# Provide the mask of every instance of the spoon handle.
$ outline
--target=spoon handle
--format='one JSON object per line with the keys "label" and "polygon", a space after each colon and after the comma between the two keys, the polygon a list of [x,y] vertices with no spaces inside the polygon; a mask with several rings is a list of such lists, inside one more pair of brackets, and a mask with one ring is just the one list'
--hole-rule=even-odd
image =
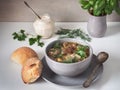
{"label": "spoon handle", "polygon": [[42,18],[30,7],[26,1],[24,1],[24,4],[33,11],[34,14],[40,19]]}
{"label": "spoon handle", "polygon": [[94,77],[96,73],[96,72],[99,68],[99,67],[102,65],[98,63],[94,68],[91,74],[90,73],[90,77],[89,75],[87,79],[83,84],[83,87],[87,88],[88,87],[89,87],[94,79]]}

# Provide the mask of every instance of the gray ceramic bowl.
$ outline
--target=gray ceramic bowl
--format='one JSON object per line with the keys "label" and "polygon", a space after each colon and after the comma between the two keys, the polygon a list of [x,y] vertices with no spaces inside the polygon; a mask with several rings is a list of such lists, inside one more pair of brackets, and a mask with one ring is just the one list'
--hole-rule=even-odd
{"label": "gray ceramic bowl", "polygon": [[[67,39],[62,39],[53,41],[49,43],[46,47],[45,51],[45,55],[46,61],[50,69],[54,72],[59,75],[70,76],[75,76],[79,74],[80,74],[87,69],[90,64],[93,53],[92,49],[90,45],[86,43],[81,41],[82,40],[75,39],[65,38]],[[90,50],[89,49],[90,53],[89,58],[88,56],[85,60],[74,63],[63,63],[57,62],[51,59],[47,54],[48,50],[52,47],[55,42],[58,42],[56,41],[65,42],[67,41],[71,42],[75,42],[85,45],[89,46]]]}

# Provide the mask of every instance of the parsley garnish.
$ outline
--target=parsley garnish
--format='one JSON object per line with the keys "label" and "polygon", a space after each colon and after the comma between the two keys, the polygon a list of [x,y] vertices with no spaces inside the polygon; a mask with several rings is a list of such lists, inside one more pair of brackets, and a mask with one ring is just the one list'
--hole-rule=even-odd
{"label": "parsley garnish", "polygon": [[[42,36],[39,35],[36,35],[36,36],[35,35],[27,34],[27,33],[25,33],[25,30],[20,30],[18,33],[17,32],[15,32],[12,35],[13,36],[13,39],[17,39],[18,41],[25,41],[27,37],[29,39],[29,45],[33,45],[33,44],[37,43],[38,46],[43,47],[44,43],[40,41],[42,37]],[[30,36],[28,37],[28,36]],[[29,38],[30,37],[30,38]]]}
{"label": "parsley garnish", "polygon": [[77,55],[81,56],[82,59],[86,58],[87,56],[86,50],[90,47],[86,46],[80,45],[77,47],[76,54],[79,54]]}
{"label": "parsley garnish", "polygon": [[40,42],[41,37],[42,36],[38,35],[37,36],[33,38],[29,38],[29,44],[32,45],[36,43],[38,44],[36,45],[43,47],[44,43],[42,42]]}
{"label": "parsley garnish", "polygon": [[17,34],[15,31],[12,35],[13,35],[13,39],[17,39],[19,41],[24,41],[27,37],[27,35],[26,35],[24,30],[20,30]]}

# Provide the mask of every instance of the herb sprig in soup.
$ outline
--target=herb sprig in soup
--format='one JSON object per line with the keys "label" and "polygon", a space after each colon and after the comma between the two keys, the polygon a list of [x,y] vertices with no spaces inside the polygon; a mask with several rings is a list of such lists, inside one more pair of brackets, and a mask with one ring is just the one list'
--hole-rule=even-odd
{"label": "herb sprig in soup", "polygon": [[72,42],[56,42],[53,46],[48,52],[48,56],[52,59],[58,62],[65,63],[73,63],[78,62],[83,60],[89,56],[89,47],[86,45],[84,45]]}

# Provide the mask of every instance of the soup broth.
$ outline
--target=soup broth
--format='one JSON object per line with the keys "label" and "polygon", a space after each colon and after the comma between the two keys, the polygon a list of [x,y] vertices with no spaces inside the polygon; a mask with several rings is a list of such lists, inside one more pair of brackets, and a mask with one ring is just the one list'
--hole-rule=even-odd
{"label": "soup broth", "polygon": [[48,56],[52,59],[58,62],[65,63],[73,63],[77,62],[82,61],[89,56],[89,47],[86,45],[79,44],[74,42],[57,42],[52,46],[54,47],[51,47],[48,51]]}

